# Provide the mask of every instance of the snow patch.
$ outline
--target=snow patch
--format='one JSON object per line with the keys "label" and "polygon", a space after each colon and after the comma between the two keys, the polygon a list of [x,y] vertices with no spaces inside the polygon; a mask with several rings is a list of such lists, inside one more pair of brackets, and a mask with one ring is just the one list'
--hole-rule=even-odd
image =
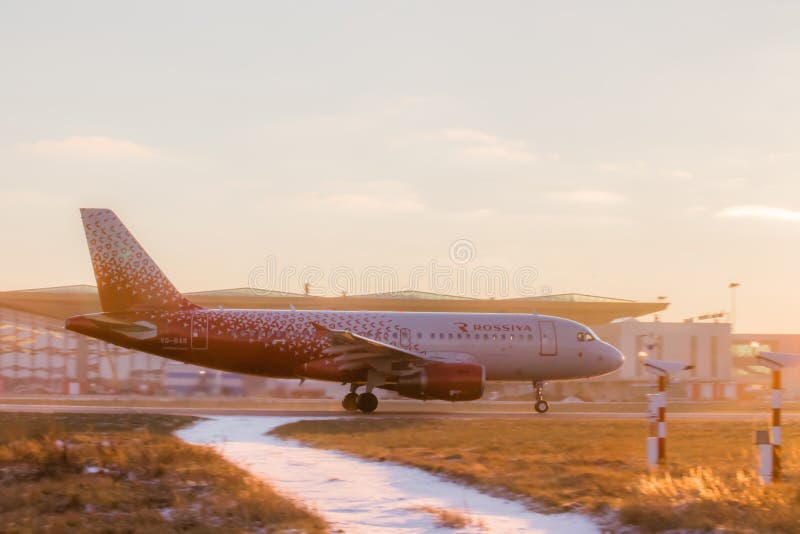
{"label": "snow patch", "polygon": [[547,515],[533,512],[520,503],[486,495],[477,490],[435,476],[419,469],[386,462],[370,462],[337,452],[322,450],[283,440],[264,434],[279,426],[304,419],[299,417],[251,416],[215,416],[175,433],[178,437],[189,443],[211,445],[227,459],[268,482],[281,492],[289,495],[317,510],[334,528],[350,533],[379,533],[448,531],[426,509],[452,510],[469,517],[472,523],[458,532],[547,533],[584,533],[601,532],[600,528],[584,516],[572,513]]}

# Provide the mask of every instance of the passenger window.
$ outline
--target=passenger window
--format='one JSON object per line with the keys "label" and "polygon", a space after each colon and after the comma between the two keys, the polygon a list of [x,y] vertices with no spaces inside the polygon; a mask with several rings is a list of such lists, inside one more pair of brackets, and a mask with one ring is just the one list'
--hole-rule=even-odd
{"label": "passenger window", "polygon": [[451,333],[449,333],[448,336],[449,339],[453,339],[453,334]]}
{"label": "passenger window", "polygon": [[513,341],[514,337],[513,335],[510,335],[509,338],[510,341]]}
{"label": "passenger window", "polygon": [[488,340],[489,338],[488,334],[484,334],[484,340]]}
{"label": "passenger window", "polygon": [[502,334],[501,337],[502,340],[505,340],[506,339],[506,335],[504,334]]}
{"label": "passenger window", "polygon": [[459,332],[457,335],[457,339],[461,339],[462,337],[462,336]]}
{"label": "passenger window", "polygon": [[435,339],[435,333],[430,333],[430,337],[431,339]]}
{"label": "passenger window", "polygon": [[439,333],[439,339],[444,339],[444,333]]}
{"label": "passenger window", "polygon": [[492,336],[492,340],[495,341],[497,340],[497,335],[495,334],[493,335]]}

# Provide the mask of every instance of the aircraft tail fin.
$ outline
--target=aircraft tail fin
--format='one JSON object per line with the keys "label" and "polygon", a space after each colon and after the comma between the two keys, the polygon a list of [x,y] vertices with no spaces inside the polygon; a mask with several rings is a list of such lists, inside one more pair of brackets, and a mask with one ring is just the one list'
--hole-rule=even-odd
{"label": "aircraft tail fin", "polygon": [[174,310],[200,308],[183,297],[129,231],[113,211],[106,209],[95,209],[81,208],[81,214],[91,257],[103,312],[109,312],[142,309],[157,309]]}

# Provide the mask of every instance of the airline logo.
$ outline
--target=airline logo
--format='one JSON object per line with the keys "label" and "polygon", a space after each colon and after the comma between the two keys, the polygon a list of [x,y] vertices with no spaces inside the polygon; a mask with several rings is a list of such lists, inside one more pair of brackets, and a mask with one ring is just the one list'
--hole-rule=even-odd
{"label": "airline logo", "polygon": [[532,327],[528,324],[519,324],[503,323],[499,324],[477,323],[456,322],[454,323],[462,333],[477,332],[507,332],[511,333],[518,332],[532,332]]}

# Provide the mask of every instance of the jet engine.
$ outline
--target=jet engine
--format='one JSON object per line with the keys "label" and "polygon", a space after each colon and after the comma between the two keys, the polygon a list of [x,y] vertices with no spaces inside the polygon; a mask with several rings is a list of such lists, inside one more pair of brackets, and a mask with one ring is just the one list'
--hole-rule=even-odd
{"label": "jet engine", "polygon": [[436,399],[454,401],[467,401],[479,399],[483,395],[485,380],[485,370],[482,365],[467,363],[431,363],[422,368],[419,372],[409,375],[398,377],[397,383],[392,385],[395,391],[404,396],[419,399]]}

